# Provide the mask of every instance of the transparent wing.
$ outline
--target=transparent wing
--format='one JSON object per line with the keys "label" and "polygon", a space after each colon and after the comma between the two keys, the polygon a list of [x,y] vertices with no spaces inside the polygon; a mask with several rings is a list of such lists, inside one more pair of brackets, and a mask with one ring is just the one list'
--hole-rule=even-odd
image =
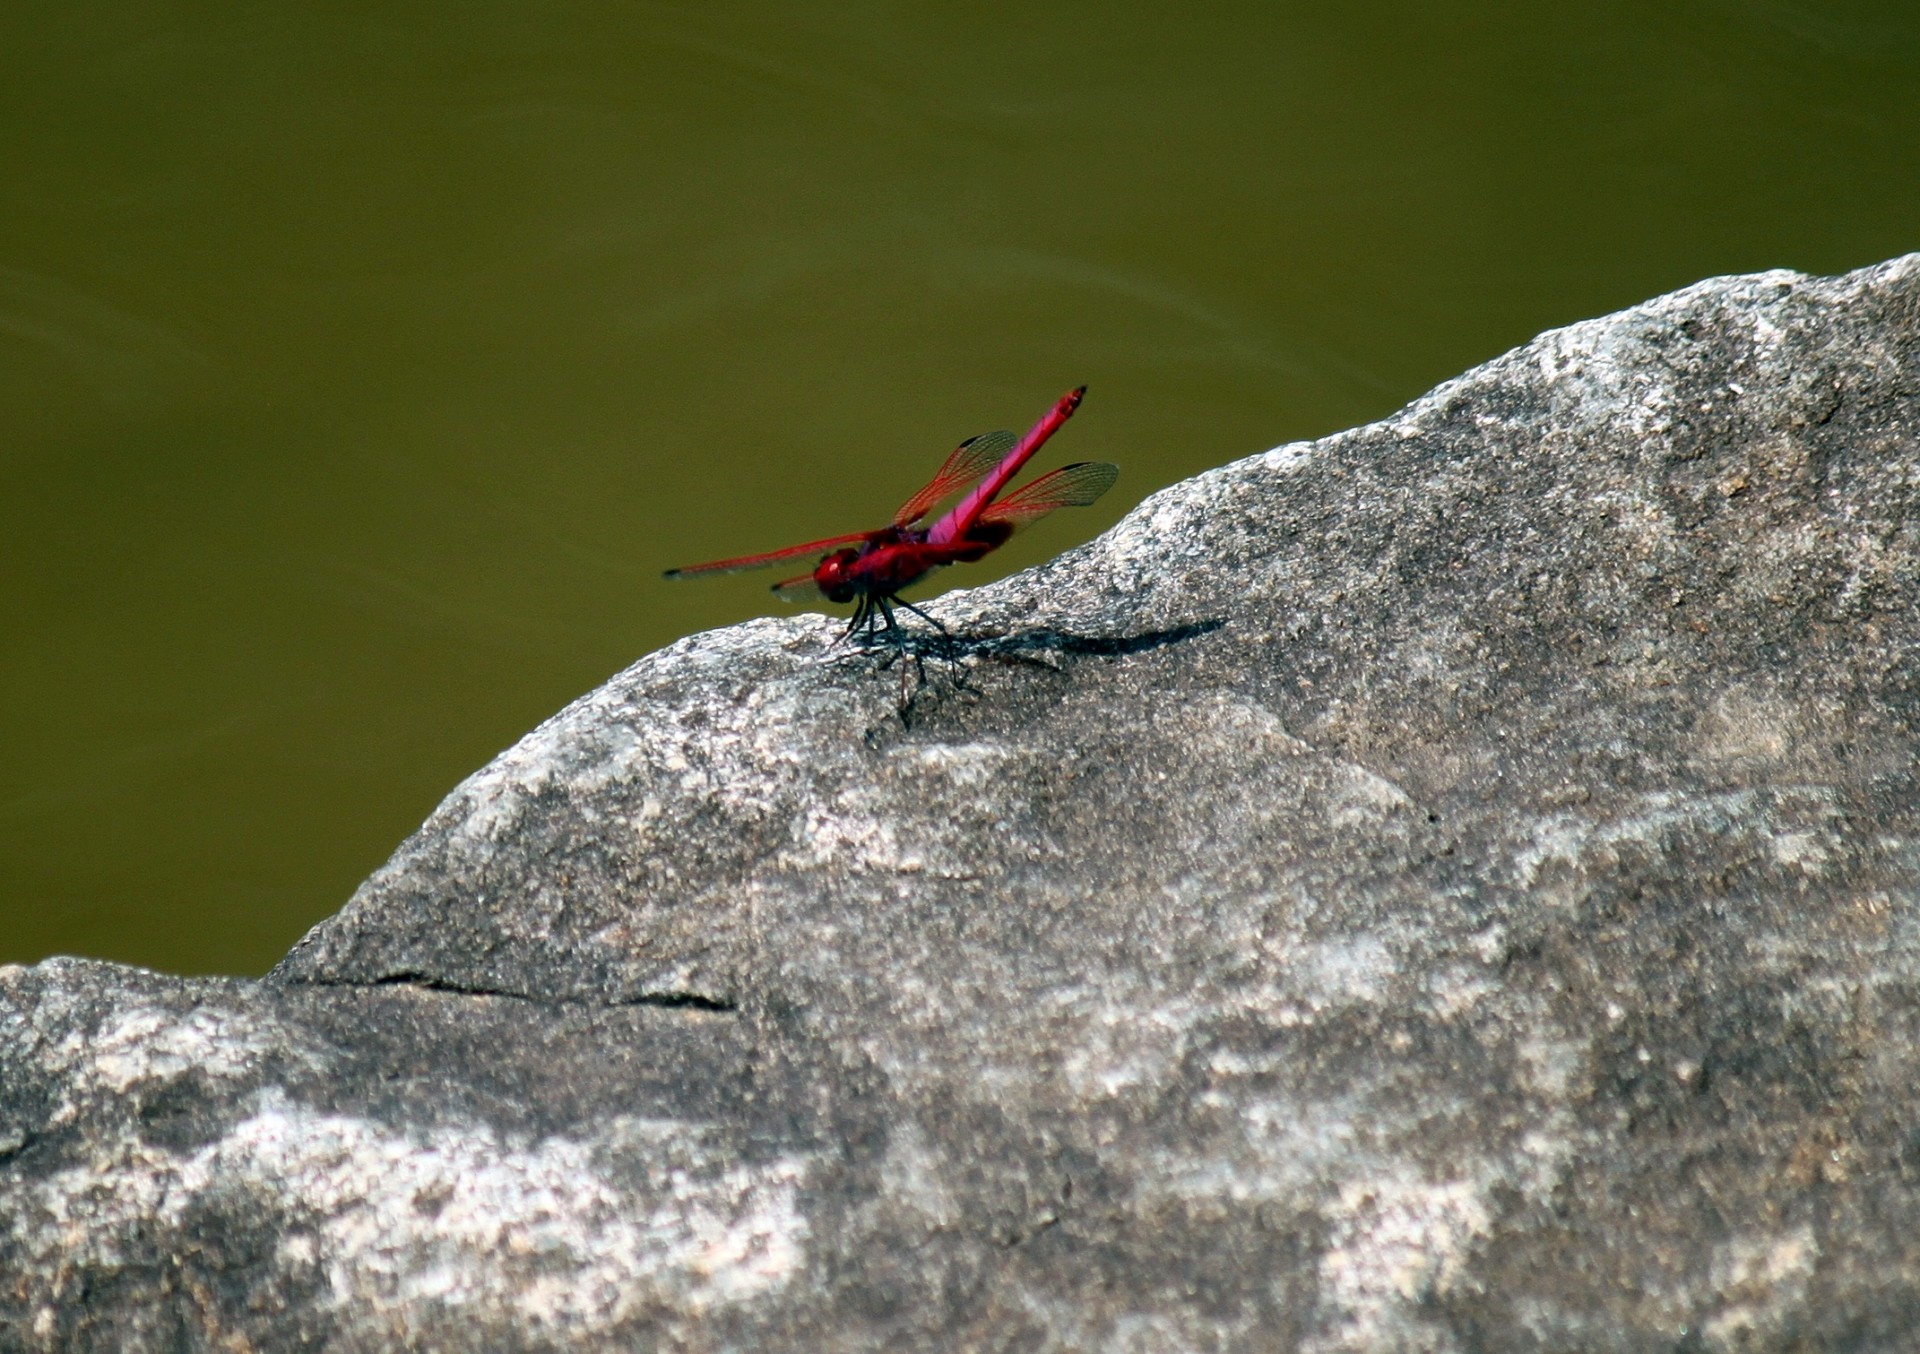
{"label": "transparent wing", "polygon": [[1091,505],[1116,482],[1119,472],[1111,463],[1089,462],[1068,465],[1042,476],[989,505],[980,515],[979,522],[1002,522],[1017,526],[1032,522],[1059,508]]}
{"label": "transparent wing", "polygon": [[760,568],[782,561],[809,555],[824,555],[834,548],[868,541],[876,534],[871,532],[860,532],[823,539],[768,552],[668,570],[663,574],[668,580],[726,573]]}
{"label": "transparent wing", "polygon": [[892,526],[907,527],[921,519],[940,501],[977,481],[995,466],[1018,441],[1017,434],[1002,430],[978,435],[963,442],[951,453],[930,482],[900,507],[892,519]]}
{"label": "transparent wing", "polygon": [[814,580],[811,572],[776,582],[771,589],[781,600],[790,602],[820,598],[823,596]]}

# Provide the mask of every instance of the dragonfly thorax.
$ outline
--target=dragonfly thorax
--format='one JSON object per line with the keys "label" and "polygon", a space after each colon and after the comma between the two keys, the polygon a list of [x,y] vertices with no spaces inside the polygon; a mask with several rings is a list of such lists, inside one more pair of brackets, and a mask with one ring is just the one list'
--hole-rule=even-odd
{"label": "dragonfly thorax", "polygon": [[865,544],[833,551],[817,564],[813,574],[814,585],[832,602],[847,602],[861,596],[891,597],[946,561],[951,552],[937,550],[927,545],[924,531],[891,526],[873,534]]}

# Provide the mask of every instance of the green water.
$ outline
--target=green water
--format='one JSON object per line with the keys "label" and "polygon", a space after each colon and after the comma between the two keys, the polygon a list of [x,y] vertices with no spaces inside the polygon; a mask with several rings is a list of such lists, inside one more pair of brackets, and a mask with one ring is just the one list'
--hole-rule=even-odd
{"label": "green water", "polygon": [[1832,273],[1920,246],[1920,7],[1902,3],[1123,5],[132,5],[11,5],[0,27],[0,961],[77,952],[185,971],[258,972],[344,898],[457,780],[576,694],[678,635],[775,609],[759,576],[667,586],[661,568],[878,524],[962,435],[1032,421],[1068,385],[1089,383],[1088,403],[1046,457],[1119,461],[1124,478],[1098,509],[1057,517],[947,586],[983,581],[1085,539],[1153,489],[1234,457],[1367,420],[1534,333],[1714,274],[1779,266]]}

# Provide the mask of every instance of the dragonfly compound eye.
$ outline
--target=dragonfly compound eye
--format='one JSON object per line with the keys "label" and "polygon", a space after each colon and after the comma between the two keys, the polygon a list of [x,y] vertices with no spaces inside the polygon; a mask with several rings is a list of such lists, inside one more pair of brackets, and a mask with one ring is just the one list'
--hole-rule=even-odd
{"label": "dragonfly compound eye", "polygon": [[824,559],[815,567],[814,576],[815,584],[828,600],[838,603],[850,601],[857,590],[848,568],[857,556],[857,551],[849,549],[835,552]]}

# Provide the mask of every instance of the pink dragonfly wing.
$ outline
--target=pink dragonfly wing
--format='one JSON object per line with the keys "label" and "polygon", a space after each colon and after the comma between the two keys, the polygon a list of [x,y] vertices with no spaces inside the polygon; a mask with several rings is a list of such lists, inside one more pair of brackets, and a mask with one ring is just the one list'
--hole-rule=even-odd
{"label": "pink dragonfly wing", "polygon": [[[807,556],[820,557],[845,546],[875,544],[919,523],[941,501],[972,486],[966,496],[927,531],[929,543],[950,545],[967,535],[973,524],[983,522],[1016,526],[1039,519],[1059,507],[1090,505],[1116,481],[1118,469],[1107,463],[1078,463],[1056,470],[995,501],[1005,484],[1077,408],[1086,387],[1070,392],[1023,437],[1003,430],[968,438],[951,452],[931,481],[902,505],[888,528],[825,538],[776,550],[668,570],[668,579],[713,575],[754,569]],[[784,597],[819,596],[811,572],[775,583],[773,590]]]}
{"label": "pink dragonfly wing", "polygon": [[816,599],[824,597],[810,572],[776,582],[771,590],[784,601],[796,601]]}
{"label": "pink dragonfly wing", "polygon": [[1115,483],[1119,472],[1117,466],[1102,462],[1084,462],[1059,468],[1017,489],[986,507],[977,520],[981,522],[1003,522],[1018,526],[1033,522],[1059,508],[1092,505]]}
{"label": "pink dragonfly wing", "polygon": [[995,500],[1024,465],[1039,449],[1074,413],[1084,396],[1086,387],[1082,386],[1068,392],[1023,436],[1017,440],[1000,462],[939,519],[926,529],[928,542],[935,545],[949,545],[967,537],[985,509]]}
{"label": "pink dragonfly wing", "polygon": [[892,519],[892,526],[908,527],[927,515],[941,500],[973,484],[992,469],[1018,441],[1017,434],[1002,430],[978,435],[963,442],[950,454],[931,481],[901,506]]}
{"label": "pink dragonfly wing", "polygon": [[878,532],[859,532],[814,541],[773,551],[668,570],[664,576],[670,579],[718,574],[761,568],[783,561],[810,555],[823,556],[834,548],[869,542]]}

